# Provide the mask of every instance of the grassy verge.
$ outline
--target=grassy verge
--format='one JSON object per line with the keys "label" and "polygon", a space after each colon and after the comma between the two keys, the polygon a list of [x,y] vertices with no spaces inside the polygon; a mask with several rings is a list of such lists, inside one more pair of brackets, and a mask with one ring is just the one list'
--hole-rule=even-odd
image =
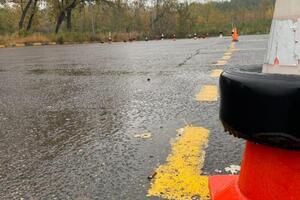
{"label": "grassy verge", "polygon": [[18,34],[14,34],[10,35],[0,36],[0,45],[4,45],[9,46],[15,44],[24,44],[35,43],[39,43],[52,42],[50,37],[48,37],[48,36],[36,33],[25,36],[19,36]]}
{"label": "grassy verge", "polygon": [[[0,34],[0,45],[2,45],[11,46],[17,44],[22,44],[45,43],[52,43],[54,42],[58,44],[72,43],[101,42],[108,42],[108,34],[98,34],[84,33],[70,32],[70,33],[48,34],[36,33],[32,33],[24,35],[19,34],[15,33],[16,34],[1,36]],[[111,35],[112,41],[117,42],[135,40],[139,40],[143,39],[143,38],[142,34],[139,34],[135,32],[133,33],[114,33]]]}
{"label": "grassy verge", "polygon": [[[62,44],[78,43],[103,42],[108,42],[109,38],[109,33],[100,33],[94,34],[87,32],[62,32],[58,34],[27,33],[21,31],[20,33],[15,33],[10,35],[0,36],[0,46],[16,46],[20,44],[30,45],[36,43],[47,44],[51,43]],[[256,21],[249,21],[238,24],[239,33],[242,35],[255,34],[264,34],[269,32],[269,28],[272,20],[265,20],[260,22]],[[231,24],[223,24],[219,26],[205,25],[197,27],[197,31],[198,35],[202,35],[217,36],[221,30],[226,35],[231,35]],[[113,42],[118,42],[134,40],[144,40],[146,35],[149,39],[159,39],[161,35],[153,36],[142,33],[135,32],[127,33],[117,33],[111,33],[111,38]],[[183,33],[181,34],[177,34],[178,38],[184,38],[188,36]],[[165,38],[170,38],[173,33],[165,33]]]}

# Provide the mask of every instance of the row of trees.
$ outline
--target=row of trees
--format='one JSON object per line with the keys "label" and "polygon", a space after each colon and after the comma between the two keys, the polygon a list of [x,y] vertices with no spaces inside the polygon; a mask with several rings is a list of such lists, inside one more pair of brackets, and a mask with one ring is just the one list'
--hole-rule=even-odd
{"label": "row of trees", "polygon": [[47,34],[50,33],[68,32],[91,33],[93,34],[113,32],[124,33],[137,33],[140,35],[154,36],[163,33],[166,35],[176,33],[177,36],[182,37],[194,32],[201,33],[217,34],[221,31],[226,33],[230,32],[232,24],[237,25],[243,33],[263,33],[268,32],[272,16],[274,4],[274,0],[233,0],[229,2],[200,4],[196,2],[191,3],[183,2],[179,0],[0,0],[0,34],[23,33],[39,32]]}

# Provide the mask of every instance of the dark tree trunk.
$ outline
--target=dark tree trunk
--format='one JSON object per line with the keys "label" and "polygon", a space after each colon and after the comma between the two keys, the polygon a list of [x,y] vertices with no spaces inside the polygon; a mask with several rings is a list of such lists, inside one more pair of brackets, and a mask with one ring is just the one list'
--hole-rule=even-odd
{"label": "dark tree trunk", "polygon": [[62,23],[64,21],[65,15],[65,11],[62,11],[59,16],[57,21],[56,30],[55,28],[55,33],[58,33]]}
{"label": "dark tree trunk", "polygon": [[70,33],[72,30],[72,10],[77,6],[78,0],[73,0],[71,4],[67,6],[65,10],[66,10],[67,14],[66,12],[67,22],[67,29]]}
{"label": "dark tree trunk", "polygon": [[67,16],[66,14],[67,20],[67,29],[70,33],[72,30],[72,9],[68,9],[70,10],[67,10]]}
{"label": "dark tree trunk", "polygon": [[33,0],[29,0],[26,5],[24,9],[23,11],[22,9],[22,13],[19,21],[19,29],[20,31],[23,27],[24,21],[27,13],[31,5],[32,1]]}
{"label": "dark tree trunk", "polygon": [[57,23],[55,33],[58,33],[62,23],[64,20],[66,16],[67,18],[67,30],[70,31],[71,31],[72,27],[72,23],[71,25],[72,19],[72,10],[77,6],[78,0],[73,0],[71,4],[66,7],[61,11],[57,20]]}
{"label": "dark tree trunk", "polygon": [[26,30],[29,31],[31,29],[34,16],[36,12],[36,8],[37,6],[38,0],[35,0],[34,3],[30,17],[28,23]]}

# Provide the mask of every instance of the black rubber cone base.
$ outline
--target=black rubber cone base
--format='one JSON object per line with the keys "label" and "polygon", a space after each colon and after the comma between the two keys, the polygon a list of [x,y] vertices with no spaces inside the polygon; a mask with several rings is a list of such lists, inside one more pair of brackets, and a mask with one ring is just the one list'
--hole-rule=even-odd
{"label": "black rubber cone base", "polygon": [[300,76],[292,75],[266,74],[261,73],[263,67],[259,66],[249,66],[245,67],[237,67],[225,69],[220,78],[221,107],[220,112],[220,118],[226,130],[235,136],[240,137],[255,142],[272,146],[288,149],[300,150]]}

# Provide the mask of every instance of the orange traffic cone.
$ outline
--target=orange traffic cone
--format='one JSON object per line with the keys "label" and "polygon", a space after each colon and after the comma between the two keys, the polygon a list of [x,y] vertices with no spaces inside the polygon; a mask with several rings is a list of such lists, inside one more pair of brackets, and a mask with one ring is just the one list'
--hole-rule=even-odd
{"label": "orange traffic cone", "polygon": [[[220,78],[220,91],[221,97],[220,114],[220,118],[226,130],[235,136],[246,139],[247,143],[241,167],[241,171],[239,176],[227,175],[209,177],[209,186],[212,200],[300,200],[300,126],[298,121],[300,109],[300,76],[295,76],[296,74],[300,75],[300,46],[298,38],[300,31],[300,13],[299,0],[277,0],[275,10],[266,60],[261,73],[262,67],[245,66],[242,71],[236,67],[225,69]],[[233,41],[238,41],[238,36],[237,31],[234,27],[233,32]],[[293,74],[293,76],[288,76],[288,74]]]}
{"label": "orange traffic cone", "polygon": [[231,175],[227,176],[213,176],[209,178],[209,184],[212,200],[300,200],[300,151],[293,151],[270,147],[263,145],[247,142],[246,148],[241,168],[240,176],[235,176]]}
{"label": "orange traffic cone", "polygon": [[236,27],[232,29],[232,41],[234,42],[238,42],[239,41],[238,38],[238,32]]}

